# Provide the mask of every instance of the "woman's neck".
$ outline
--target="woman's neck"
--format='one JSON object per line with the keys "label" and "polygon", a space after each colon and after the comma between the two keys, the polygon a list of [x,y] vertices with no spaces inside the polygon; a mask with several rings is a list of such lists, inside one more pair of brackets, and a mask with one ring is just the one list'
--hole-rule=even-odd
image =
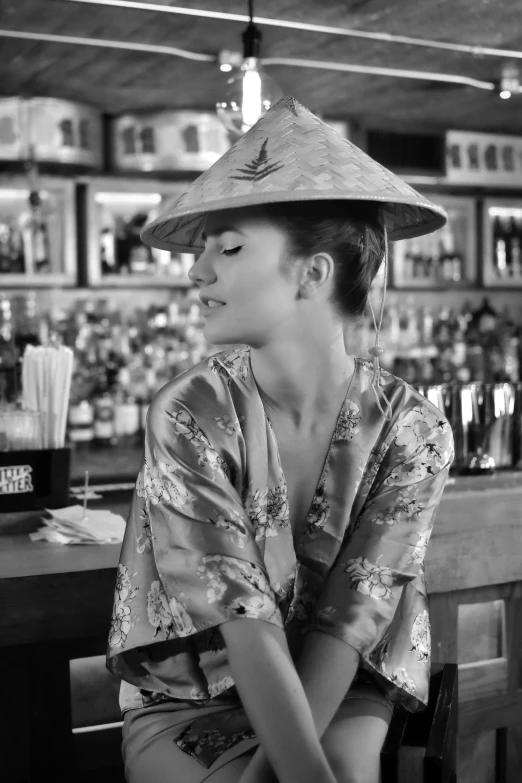
{"label": "woman's neck", "polygon": [[252,348],[250,356],[253,374],[263,402],[268,409],[288,420],[297,428],[306,427],[320,415],[328,416],[332,411],[338,411],[346,394],[355,366],[354,358],[346,354],[342,330],[327,339],[311,339],[307,341],[302,337],[298,340],[281,340],[260,348]]}

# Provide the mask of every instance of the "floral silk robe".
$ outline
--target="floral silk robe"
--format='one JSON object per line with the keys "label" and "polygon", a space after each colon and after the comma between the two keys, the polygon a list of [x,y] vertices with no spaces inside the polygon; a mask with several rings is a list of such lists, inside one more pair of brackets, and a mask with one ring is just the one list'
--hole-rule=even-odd
{"label": "floral silk robe", "polygon": [[[317,630],[338,637],[361,653],[358,677],[369,680],[393,702],[413,711],[427,704],[430,668],[430,629],[423,563],[431,531],[453,457],[453,435],[444,414],[403,380],[382,371],[381,386],[392,406],[393,418],[386,422],[375,401],[371,362],[356,358],[354,374],[335,426],[323,471],[301,535],[295,541],[289,523],[287,491],[274,432],[266,414],[251,369],[249,347],[216,354],[170,382],[156,395],[148,413],[144,461],[138,477],[119,562],[107,659],[109,669],[123,680],[120,702],[123,711],[171,699],[195,706],[238,699],[219,625],[233,618],[258,618],[284,629],[295,661],[307,630]],[[196,725],[178,744],[207,766],[235,741],[253,734],[247,727],[220,730],[218,715],[212,716],[212,734],[220,740],[207,748]]]}

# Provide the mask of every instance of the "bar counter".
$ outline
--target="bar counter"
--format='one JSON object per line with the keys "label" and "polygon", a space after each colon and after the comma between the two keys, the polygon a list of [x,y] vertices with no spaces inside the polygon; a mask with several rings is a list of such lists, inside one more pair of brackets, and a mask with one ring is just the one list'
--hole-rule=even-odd
{"label": "bar counter", "polygon": [[[522,779],[522,766],[518,752],[522,739],[522,472],[500,471],[491,476],[451,478],[442,500],[426,558],[426,577],[430,601],[433,663],[459,663],[459,711],[460,783],[487,781],[484,771],[500,755],[511,774],[505,780]],[[4,677],[1,733],[16,760],[9,781],[31,780],[52,768],[57,781],[74,754],[70,708],[69,659],[104,654],[109,625],[120,545],[63,546],[29,539],[28,533],[39,527],[37,513],[0,514],[0,656]],[[122,468],[120,487],[108,492],[107,475],[115,476],[115,451],[106,451],[109,462],[97,473],[90,462],[75,455],[72,483],[80,485],[85,468],[93,472],[93,485],[104,479],[103,499],[89,503],[94,508],[107,508],[126,517],[133,481],[128,469],[137,470],[141,456],[140,450],[119,457]]]}
{"label": "bar counter", "polygon": [[[134,483],[139,469],[143,454],[143,445],[120,445],[109,448],[93,448],[71,452],[71,486],[78,486],[83,485],[85,471],[89,471],[90,483],[108,485],[113,484]],[[511,470],[501,469],[492,475],[478,476],[452,475],[446,487],[445,492],[476,490],[499,488],[514,488],[522,485],[522,470]]]}

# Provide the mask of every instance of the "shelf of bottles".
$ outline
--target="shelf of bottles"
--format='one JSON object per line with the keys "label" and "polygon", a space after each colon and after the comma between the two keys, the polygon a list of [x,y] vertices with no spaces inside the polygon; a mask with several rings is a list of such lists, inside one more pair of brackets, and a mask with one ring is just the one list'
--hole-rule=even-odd
{"label": "shelf of bottles", "polygon": [[448,223],[438,231],[413,239],[401,240],[392,244],[392,284],[398,288],[413,288],[432,289],[472,285],[476,280],[476,220],[474,199],[465,197],[430,195],[430,199],[444,207],[448,215]]}
{"label": "shelf of bottles", "polygon": [[166,202],[185,191],[188,183],[167,183],[126,180],[114,180],[93,180],[87,184],[88,265],[89,269],[89,283],[94,286],[119,287],[189,286],[188,270],[194,262],[194,255],[171,252],[145,246],[140,239],[140,233],[145,224],[154,219],[164,208]]}
{"label": "shelf of bottles", "polygon": [[486,200],[484,204],[484,285],[490,287],[522,287],[522,200],[500,201]]}
{"label": "shelf of bottles", "polygon": [[[0,366],[14,368],[28,343],[61,343],[71,346],[75,353],[75,370],[71,397],[73,406],[90,404],[99,396],[121,393],[147,404],[152,395],[166,382],[219,349],[205,341],[197,288],[185,290],[171,290],[169,303],[141,308],[138,299],[134,308],[123,311],[108,297],[91,297],[79,299],[69,305],[44,309],[39,307],[37,293],[13,296],[5,292],[0,294]],[[382,359],[382,366],[416,387],[449,383],[516,383],[522,381],[521,371],[522,305],[517,313],[507,307],[499,313],[486,298],[476,310],[467,300],[460,311],[443,306],[436,308],[416,306],[413,294],[398,304],[390,303],[385,310],[381,333],[381,342],[385,349]],[[374,341],[374,328],[371,315],[368,311],[346,336],[348,352],[364,358]],[[0,399],[7,397],[5,384],[0,389]]]}
{"label": "shelf of bottles", "polygon": [[[159,388],[182,372],[221,349],[206,342],[197,289],[171,290],[169,302],[142,308],[137,300],[134,308],[123,311],[107,295],[82,298],[66,306],[40,309],[36,292],[13,296],[0,292],[0,404],[15,401],[20,388],[20,359],[27,344],[64,344],[73,347],[75,358],[68,422],[68,440],[74,451],[94,453],[111,448],[123,467],[117,475],[126,473],[126,448],[130,459],[141,447],[148,405]],[[486,298],[477,309],[466,301],[460,311],[445,307],[418,307],[412,294],[399,303],[390,303],[385,312],[381,333],[383,368],[399,376],[422,393],[448,415],[456,433],[464,432],[462,417],[467,416],[464,422],[466,437],[459,440],[460,459],[465,460],[472,441],[471,423],[477,444],[487,428],[482,419],[490,407],[500,424],[499,444],[490,443],[499,467],[522,466],[522,350],[522,309],[497,311]],[[365,358],[374,340],[374,329],[370,312],[346,336],[348,352]],[[109,472],[118,469],[107,462]]]}
{"label": "shelf of bottles", "polygon": [[37,193],[29,191],[27,180],[18,178],[4,179],[0,185],[0,288],[19,285],[32,287],[56,285],[61,286],[71,286],[76,284],[76,244],[73,182],[65,179],[41,177]]}

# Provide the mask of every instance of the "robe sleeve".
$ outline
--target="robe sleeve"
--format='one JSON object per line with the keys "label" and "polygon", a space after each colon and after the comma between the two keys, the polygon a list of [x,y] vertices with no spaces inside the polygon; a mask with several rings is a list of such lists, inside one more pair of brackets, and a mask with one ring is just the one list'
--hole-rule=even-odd
{"label": "robe sleeve", "polygon": [[204,430],[205,414],[197,416],[185,403],[167,398],[160,393],[151,406],[147,419],[144,465],[136,489],[137,495],[143,499],[150,527],[154,560],[159,580],[149,586],[147,609],[150,623],[160,626],[166,639],[185,637],[235,618],[257,618],[283,627],[282,617],[269,581],[261,553],[254,539],[252,524],[230,475],[237,477],[240,472],[237,442],[241,435],[239,423],[228,415],[207,424],[208,436]]}
{"label": "robe sleeve", "polygon": [[393,435],[368,497],[357,519],[351,524],[338,556],[321,591],[309,630],[317,630],[334,635],[354,647],[366,659],[379,643],[394,618],[405,585],[419,577],[423,580],[423,560],[454,453],[452,431],[445,417],[420,404],[401,414],[394,426]]}

